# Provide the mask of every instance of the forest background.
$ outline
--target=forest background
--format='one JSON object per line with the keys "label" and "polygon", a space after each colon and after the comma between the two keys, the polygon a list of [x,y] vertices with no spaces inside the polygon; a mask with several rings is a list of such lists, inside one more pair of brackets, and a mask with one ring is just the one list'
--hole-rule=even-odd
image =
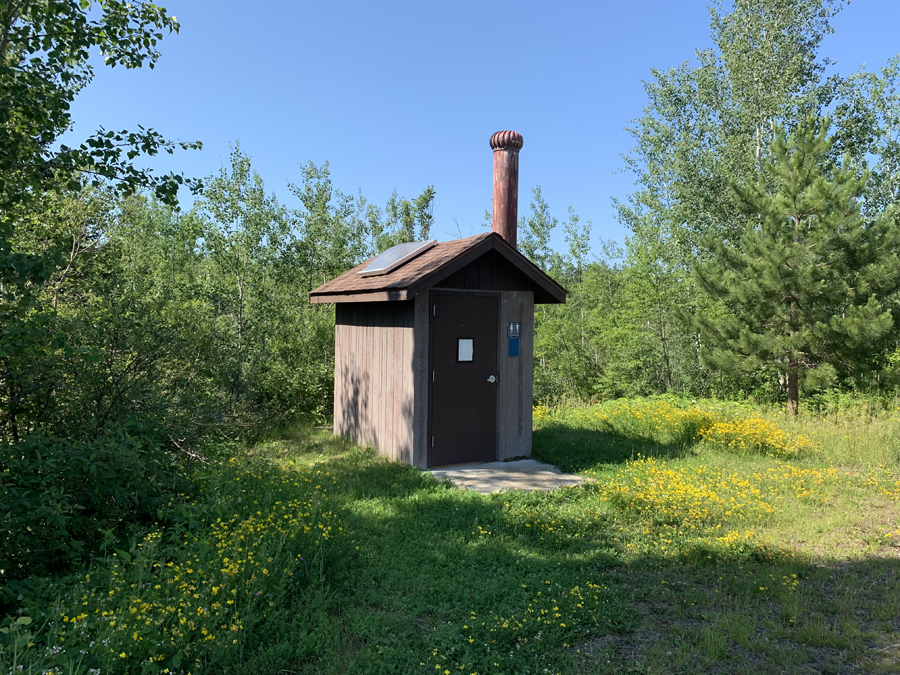
{"label": "forest background", "polygon": [[[71,124],[69,105],[92,77],[91,49],[101,49],[108,65],[153,66],[157,41],[178,22],[151,3],[0,3],[0,86],[3,90],[0,202],[0,437],[1,512],[7,515],[0,569],[56,572],[149,518],[179,484],[178,459],[215,455],[292,421],[328,422],[332,403],[334,308],[307,304],[308,291],[393,244],[429,237],[434,226],[434,186],[409,199],[393,193],[384,207],[333,186],[328,165],[307,163],[292,191],[301,206],[289,208],[269,192],[238,144],[221,172],[197,182],[136,168],[134,158],[178,149],[151,129],[117,133],[102,130],[77,147],[59,144]],[[594,241],[590,226],[573,211],[555,213],[536,186],[519,222],[520,251],[569,289],[567,304],[537,308],[534,402],[660,394],[798,403],[856,394],[893,397],[900,379],[896,202],[900,188],[900,58],[875,72],[828,76],[819,48],[843,2],[827,0],[739,0],[711,5],[712,48],[697,52],[696,63],[651,72],[644,115],[629,129],[635,146],[624,158],[636,190],[615,205],[629,235],[623,245]],[[184,183],[198,193],[190,209],[177,209],[175,195]],[[791,167],[803,169],[808,180],[791,183]],[[566,246],[558,251],[550,242],[560,229]],[[792,221],[784,203],[803,206]],[[49,523],[36,534],[29,523]]]}

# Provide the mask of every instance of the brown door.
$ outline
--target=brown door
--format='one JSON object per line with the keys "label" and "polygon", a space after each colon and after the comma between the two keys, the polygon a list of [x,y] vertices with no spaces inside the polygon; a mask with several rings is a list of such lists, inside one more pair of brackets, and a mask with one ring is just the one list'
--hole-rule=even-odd
{"label": "brown door", "polygon": [[431,293],[431,359],[432,369],[430,421],[432,434],[428,466],[441,466],[474,462],[492,461],[496,460],[499,296],[493,295]]}

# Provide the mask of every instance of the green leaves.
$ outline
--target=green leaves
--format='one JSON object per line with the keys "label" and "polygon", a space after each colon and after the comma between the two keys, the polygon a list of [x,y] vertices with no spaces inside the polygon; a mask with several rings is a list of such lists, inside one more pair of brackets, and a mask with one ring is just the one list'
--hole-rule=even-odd
{"label": "green leaves", "polygon": [[[155,47],[164,32],[177,31],[178,23],[161,8],[149,2],[113,0],[25,0],[21,2],[0,2],[0,241],[0,349],[5,355],[0,361],[0,443],[9,436],[16,442],[36,427],[39,417],[46,417],[66,379],[60,371],[63,363],[80,353],[61,332],[57,308],[63,282],[75,274],[80,256],[97,243],[88,241],[90,226],[81,227],[73,204],[93,199],[87,188],[111,185],[123,195],[146,189],[164,202],[174,203],[181,184],[198,191],[201,183],[172,174],[160,176],[132,164],[138,156],[200,147],[199,143],[173,143],[152,129],[139,128],[138,132],[100,130],[78,146],[56,145],[61,135],[72,127],[70,108],[75,96],[94,77],[90,59],[95,49],[104,53],[107,65],[134,68],[154,63],[159,56]],[[97,411],[97,419],[106,417],[107,411]]]}
{"label": "green leaves", "polygon": [[796,410],[799,380],[805,371],[815,371],[808,384],[812,387],[835,381],[837,375],[857,377],[867,372],[873,355],[883,347],[894,325],[887,299],[900,288],[900,271],[897,253],[900,237],[894,212],[890,211],[864,219],[860,206],[868,175],[847,159],[837,164],[830,158],[835,139],[828,135],[830,120],[809,118],[790,135],[777,126],[771,160],[763,164],[764,175],[757,183],[734,184],[734,201],[747,220],[735,243],[724,242],[711,235],[704,239],[706,256],[695,264],[695,278],[700,288],[728,309],[715,322],[702,315],[695,316],[695,324],[712,343],[705,356],[709,362],[720,368],[756,369],[765,363],[775,367],[787,381],[789,406]]}
{"label": "green leaves", "polygon": [[[687,351],[668,351],[674,372],[688,375],[671,380],[699,394],[713,382],[699,358],[703,339],[691,317],[705,316],[710,324],[728,320],[717,298],[699,292],[691,269],[711,255],[743,269],[745,279],[760,279],[742,289],[734,286],[734,298],[755,296],[761,308],[777,301],[764,293],[760,266],[782,254],[782,275],[800,275],[786,241],[771,238],[755,258],[731,255],[742,252],[744,232],[761,224],[758,212],[742,207],[745,198],[778,192],[791,171],[809,170],[796,155],[793,166],[769,164],[778,144],[787,142],[802,119],[833,110],[837,127],[834,139],[816,160],[824,168],[840,164],[841,153],[850,154],[857,171],[840,175],[846,193],[855,193],[863,217],[876,220],[900,197],[900,144],[900,60],[896,58],[877,74],[861,72],[848,78],[824,75],[828,62],[819,52],[835,15],[847,4],[841,0],[715,0],[710,9],[712,45],[676,67],[652,71],[645,85],[648,101],[643,116],[629,128],[636,146],[625,158],[625,167],[636,174],[636,191],[623,203],[616,202],[620,221],[630,229],[629,262],[635,261],[648,286],[663,302],[646,304],[645,324],[669,325],[666,340],[682,343]],[[721,385],[767,392],[788,385],[758,362],[751,372],[735,370],[730,360],[716,361],[707,352],[706,364],[715,365]],[[794,195],[810,209],[823,197],[821,176],[817,185],[799,186]],[[846,233],[835,232],[829,244],[838,248],[845,243]],[[668,368],[665,350],[653,349],[661,355],[656,367]],[[745,193],[735,199],[731,186],[737,183]],[[672,314],[683,316],[683,321],[665,321]],[[854,275],[853,266],[848,258],[842,264]],[[785,132],[780,140],[775,137],[779,125]],[[870,241],[881,235],[871,230]],[[820,293],[836,292],[823,286]],[[861,193],[852,185],[861,181]],[[768,379],[766,391],[758,389]]]}
{"label": "green leaves", "polygon": [[159,443],[145,426],[124,424],[103,430],[96,438],[75,441],[63,438],[34,434],[20,443],[0,445],[0,513],[4,514],[4,527],[0,534],[0,566],[8,579],[35,577],[66,570],[69,564],[80,561],[102,541],[111,540],[102,530],[112,528],[118,537],[125,535],[128,528],[155,519],[167,493],[185,488],[179,468],[166,460]]}
{"label": "green leaves", "polygon": [[[7,209],[14,204],[29,202],[33,188],[42,191],[62,186],[74,188],[80,174],[87,176],[96,185],[110,180],[128,194],[140,188],[150,188],[162,200],[173,203],[184,178],[173,174],[158,177],[151,171],[134,167],[130,162],[142,153],[152,155],[164,150],[171,153],[176,147],[197,148],[199,143],[172,143],[151,129],[133,133],[100,131],[75,148],[52,149],[59,136],[73,126],[69,108],[77,93],[93,79],[90,57],[98,49],[109,67],[137,68],[146,64],[152,68],[160,55],[155,46],[165,32],[177,32],[179,24],[160,7],[148,2],[57,0],[50,2],[27,0],[23,2],[0,4],[0,101],[0,177],[0,208]],[[193,190],[199,189],[198,181],[186,181]]]}

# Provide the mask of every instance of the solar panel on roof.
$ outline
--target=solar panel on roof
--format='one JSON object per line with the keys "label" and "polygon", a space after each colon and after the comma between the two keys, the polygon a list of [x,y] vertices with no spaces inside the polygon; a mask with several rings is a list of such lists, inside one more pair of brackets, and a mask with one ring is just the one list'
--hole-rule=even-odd
{"label": "solar panel on roof", "polygon": [[421,253],[431,248],[437,244],[437,240],[433,239],[425,242],[412,242],[396,245],[383,252],[376,257],[362,270],[356,273],[361,277],[375,276],[387,274]]}

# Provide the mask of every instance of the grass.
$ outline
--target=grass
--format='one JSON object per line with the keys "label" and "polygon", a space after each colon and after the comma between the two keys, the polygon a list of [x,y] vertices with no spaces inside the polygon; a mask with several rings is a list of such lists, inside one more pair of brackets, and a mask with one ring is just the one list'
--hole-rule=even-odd
{"label": "grass", "polygon": [[245,458],[197,471],[195,495],[175,505],[153,532],[74,578],[47,581],[1,626],[0,674],[23,665],[22,672],[416,673],[879,673],[900,672],[900,482],[896,452],[898,421],[888,412],[834,411],[790,423],[775,411],[757,412],[746,406],[658,399],[536,410],[535,455],[595,480],[582,486],[545,493],[511,492],[487,495],[462,491],[409,467],[395,465],[319,430],[299,429],[248,451]]}

